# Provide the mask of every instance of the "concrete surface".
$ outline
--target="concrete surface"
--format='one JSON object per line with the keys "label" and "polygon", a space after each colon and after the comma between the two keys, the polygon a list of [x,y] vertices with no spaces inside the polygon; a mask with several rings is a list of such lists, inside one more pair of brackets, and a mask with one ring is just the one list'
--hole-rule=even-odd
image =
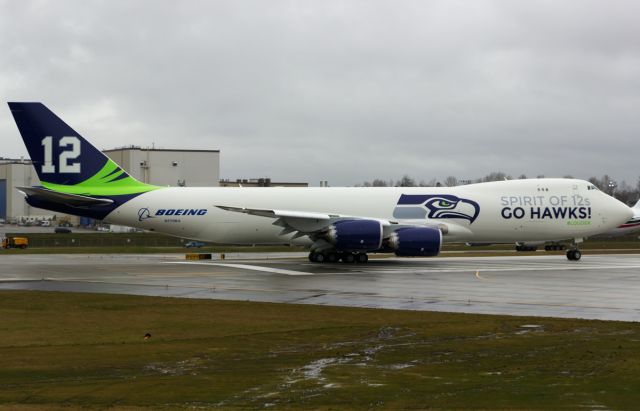
{"label": "concrete surface", "polygon": [[0,289],[53,290],[259,301],[477,313],[563,317],[634,321],[640,321],[640,255],[585,255],[580,262],[571,262],[558,255],[499,257],[463,257],[402,259],[394,258],[372,259],[367,265],[312,264],[300,253],[236,254],[223,261],[186,261],[183,255],[8,255],[0,256]]}

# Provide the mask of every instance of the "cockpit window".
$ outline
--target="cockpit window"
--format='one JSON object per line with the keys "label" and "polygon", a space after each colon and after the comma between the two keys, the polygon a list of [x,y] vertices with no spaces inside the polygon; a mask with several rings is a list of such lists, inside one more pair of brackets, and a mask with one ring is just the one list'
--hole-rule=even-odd
{"label": "cockpit window", "polygon": [[593,185],[590,185],[586,188],[589,190],[598,190],[598,188],[597,187]]}

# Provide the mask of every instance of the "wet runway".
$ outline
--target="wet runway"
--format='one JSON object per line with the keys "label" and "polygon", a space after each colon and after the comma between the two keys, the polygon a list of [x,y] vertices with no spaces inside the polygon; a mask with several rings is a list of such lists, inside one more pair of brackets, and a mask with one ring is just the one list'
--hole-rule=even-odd
{"label": "wet runway", "polygon": [[7,255],[0,257],[0,289],[54,290],[259,301],[439,311],[640,321],[640,255],[584,255],[580,262],[571,262],[558,255],[503,257],[462,257],[399,259],[393,258],[373,259],[366,265],[312,264],[299,254],[244,254],[222,261],[184,261],[184,255]]}

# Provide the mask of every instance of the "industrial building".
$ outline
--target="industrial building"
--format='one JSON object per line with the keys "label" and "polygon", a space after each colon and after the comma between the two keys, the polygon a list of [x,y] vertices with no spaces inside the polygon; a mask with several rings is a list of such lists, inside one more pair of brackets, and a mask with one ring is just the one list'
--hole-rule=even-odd
{"label": "industrial building", "polygon": [[51,211],[39,209],[32,207],[25,202],[23,195],[16,190],[16,187],[40,185],[40,181],[34,168],[30,160],[0,158],[0,219],[9,220],[30,216],[47,216],[47,219],[54,215]]}
{"label": "industrial building", "polygon": [[219,185],[220,150],[183,150],[144,148],[131,146],[103,151],[106,155],[127,171],[130,175],[140,181],[150,184],[162,186],[183,186],[198,187],[203,186],[207,187]]}

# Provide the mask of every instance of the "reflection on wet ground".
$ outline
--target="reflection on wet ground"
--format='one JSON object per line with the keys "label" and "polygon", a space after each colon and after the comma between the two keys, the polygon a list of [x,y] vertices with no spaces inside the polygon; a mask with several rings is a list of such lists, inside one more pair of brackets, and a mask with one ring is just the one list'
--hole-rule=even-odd
{"label": "reflection on wet ground", "polygon": [[568,261],[564,256],[470,257],[400,259],[393,258],[373,259],[367,264],[312,264],[300,253],[256,254],[235,254],[223,261],[185,261],[182,255],[5,255],[0,260],[0,289],[25,289],[90,292],[259,301],[477,313],[585,318],[640,321],[640,255],[587,255],[579,262]]}

